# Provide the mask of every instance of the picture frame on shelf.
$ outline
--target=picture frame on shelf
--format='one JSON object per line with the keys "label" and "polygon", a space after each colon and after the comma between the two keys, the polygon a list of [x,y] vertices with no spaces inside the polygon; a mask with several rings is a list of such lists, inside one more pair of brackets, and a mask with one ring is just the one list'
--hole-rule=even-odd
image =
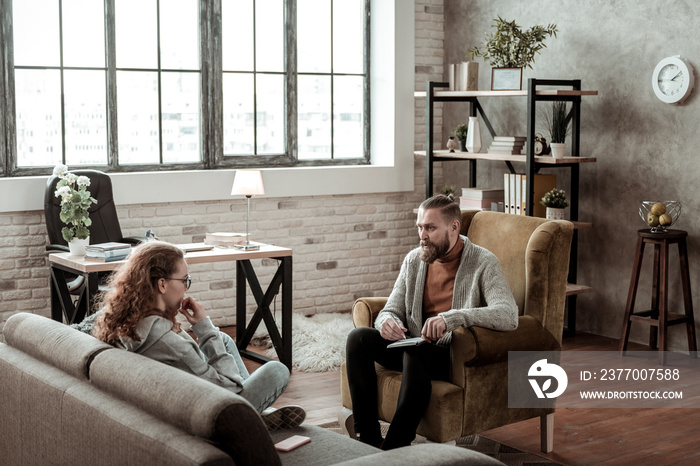
{"label": "picture frame on shelf", "polygon": [[494,67],[492,68],[491,85],[491,91],[517,90],[522,90],[522,68],[500,68]]}

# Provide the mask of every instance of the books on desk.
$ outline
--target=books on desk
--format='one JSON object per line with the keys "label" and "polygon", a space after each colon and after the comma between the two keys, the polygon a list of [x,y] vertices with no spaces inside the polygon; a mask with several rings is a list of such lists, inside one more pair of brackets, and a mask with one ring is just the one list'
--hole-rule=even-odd
{"label": "books on desk", "polygon": [[104,262],[118,261],[126,258],[131,253],[131,245],[126,243],[112,242],[105,243],[99,243],[86,246],[86,251],[85,258],[88,260],[92,260]]}
{"label": "books on desk", "polygon": [[215,246],[229,247],[233,247],[238,244],[245,244],[246,240],[246,233],[224,232],[216,232],[214,233],[206,233],[204,244]]}

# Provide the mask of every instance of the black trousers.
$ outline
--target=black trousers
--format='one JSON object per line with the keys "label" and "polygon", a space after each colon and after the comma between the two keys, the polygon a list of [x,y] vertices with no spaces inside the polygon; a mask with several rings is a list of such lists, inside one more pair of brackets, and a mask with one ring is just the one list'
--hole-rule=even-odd
{"label": "black trousers", "polygon": [[346,364],[349,386],[353,408],[355,430],[363,441],[373,444],[379,444],[382,440],[378,417],[378,400],[375,361],[388,369],[402,371],[402,379],[396,411],[383,445],[385,450],[409,445],[415,438],[417,427],[428,406],[432,389],[431,380],[445,380],[449,378],[450,364],[450,348],[429,344],[400,348],[386,348],[391,342],[382,338],[378,329],[362,327],[353,329],[348,337],[346,351]]}

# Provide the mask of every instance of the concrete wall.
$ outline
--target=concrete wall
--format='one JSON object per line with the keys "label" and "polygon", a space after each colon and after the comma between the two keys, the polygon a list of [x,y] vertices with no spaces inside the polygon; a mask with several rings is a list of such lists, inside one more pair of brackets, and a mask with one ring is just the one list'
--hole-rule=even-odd
{"label": "concrete wall", "polygon": [[[294,248],[294,311],[308,315],[323,312],[349,311],[355,299],[362,296],[386,296],[391,291],[404,255],[417,244],[413,210],[424,197],[424,158],[415,158],[415,191],[389,194],[373,194],[374,186],[366,186],[367,194],[281,198],[267,197],[254,198],[251,205],[251,230],[255,240]],[[48,265],[45,249],[48,240],[42,211],[0,213],[0,331],[8,317],[19,310],[50,316]],[[207,231],[243,231],[245,227],[245,200],[237,199],[224,202],[193,202],[119,205],[118,211],[124,235],[141,235],[150,227],[162,238],[175,243],[201,241]],[[416,37],[415,41],[416,89],[424,89],[426,81],[441,79],[443,67],[444,37],[442,1],[416,0],[415,5]],[[232,262],[190,266],[193,283],[190,294],[203,303],[217,325],[235,324],[235,268]],[[405,137],[415,138],[416,149],[424,148],[424,104],[417,103],[415,128],[407,128]],[[253,261],[261,282],[265,287],[274,273],[276,260]],[[436,125],[441,131],[441,122],[438,118]],[[277,297],[276,308],[281,306]]]}
{"label": "concrete wall", "polygon": [[[597,163],[581,165],[580,220],[594,222],[594,228],[579,232],[579,282],[595,287],[595,294],[580,295],[578,309],[578,329],[619,339],[630,278],[638,229],[645,227],[637,213],[640,200],[679,200],[683,203],[682,214],[675,228],[688,231],[689,262],[694,302],[700,303],[700,251],[698,209],[697,148],[700,144],[697,128],[700,117],[700,100],[697,89],[682,106],[664,104],[656,98],[651,87],[651,76],[655,66],[664,57],[680,54],[700,70],[700,37],[696,32],[695,18],[700,17],[700,3],[681,1],[658,2],[653,0],[584,1],[452,0],[445,3],[445,63],[461,62],[470,47],[481,42],[496,17],[517,21],[523,27],[556,23],[559,29],[558,38],[546,40],[547,47],[537,58],[532,70],[526,69],[523,78],[581,79],[583,88],[599,90],[598,97],[584,97],[582,108],[581,155],[597,157]],[[525,98],[493,98],[480,100],[497,132],[504,135],[524,135],[526,131]],[[651,253],[647,247],[636,310],[648,309],[651,290]],[[505,165],[499,162],[480,163],[477,174],[479,185],[496,185],[501,182]],[[671,250],[670,307],[676,310],[682,309],[677,253],[674,245]],[[445,109],[443,141],[457,124],[466,121],[467,104],[449,104]],[[670,328],[671,348],[687,350],[684,326]],[[490,65],[480,58],[480,89],[490,89]],[[445,183],[466,184],[468,168],[464,164]],[[643,342],[647,340],[648,328],[635,324],[631,339]],[[568,190],[567,170],[546,170],[557,174],[560,187]],[[484,146],[488,147],[490,137],[484,136]]]}

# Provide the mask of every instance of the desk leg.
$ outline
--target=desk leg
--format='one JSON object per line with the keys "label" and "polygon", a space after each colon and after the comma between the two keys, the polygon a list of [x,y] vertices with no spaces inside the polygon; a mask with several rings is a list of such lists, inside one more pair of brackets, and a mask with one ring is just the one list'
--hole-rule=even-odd
{"label": "desk leg", "polygon": [[[249,344],[259,324],[264,320],[267,329],[280,361],[291,370],[292,364],[292,257],[285,257],[276,259],[280,262],[277,270],[266,291],[263,292],[253,268],[249,260],[237,261],[236,270],[236,343],[241,355],[253,360],[264,363],[271,359],[247,350]],[[270,310],[270,305],[279,290],[282,285],[282,334],[280,334],[273,316]],[[246,281],[249,286],[257,304],[257,308],[248,326],[246,323]]]}

